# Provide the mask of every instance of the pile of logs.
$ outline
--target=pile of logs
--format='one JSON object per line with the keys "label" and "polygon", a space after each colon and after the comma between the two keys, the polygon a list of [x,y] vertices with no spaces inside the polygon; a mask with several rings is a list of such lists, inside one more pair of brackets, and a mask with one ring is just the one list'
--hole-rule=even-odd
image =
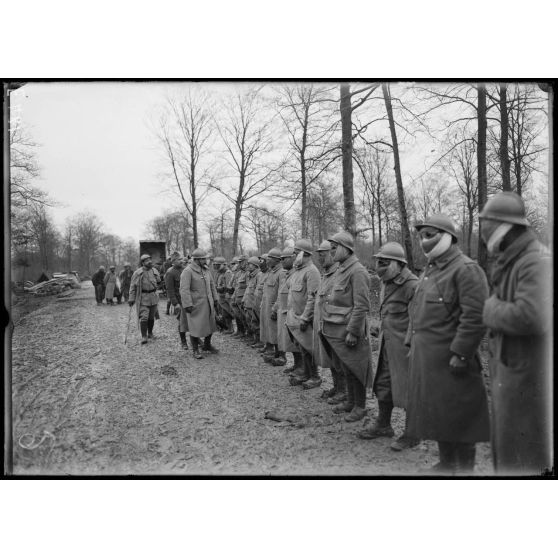
{"label": "pile of logs", "polygon": [[24,290],[36,296],[42,296],[61,295],[63,292],[82,287],[74,276],[64,276],[39,283],[30,287],[25,287]]}

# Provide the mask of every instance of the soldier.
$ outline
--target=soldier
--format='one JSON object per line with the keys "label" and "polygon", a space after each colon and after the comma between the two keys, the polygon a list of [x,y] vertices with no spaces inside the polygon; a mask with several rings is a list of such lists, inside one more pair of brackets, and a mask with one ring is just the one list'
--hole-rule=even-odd
{"label": "soldier", "polygon": [[248,336],[247,326],[242,308],[241,307],[242,301],[247,285],[247,273],[246,269],[247,263],[247,258],[244,254],[237,257],[238,263],[238,267],[232,284],[233,290],[233,308],[235,311],[235,318],[237,325],[237,332],[233,337],[242,338]]}
{"label": "soldier", "polygon": [[272,320],[273,307],[277,301],[279,284],[279,277],[281,269],[281,251],[277,248],[272,248],[267,255],[268,269],[265,275],[265,279],[263,286],[263,294],[261,306],[261,319],[260,323],[262,340],[272,348],[269,355],[264,355],[264,360],[274,366],[282,366],[286,364],[285,352],[279,349],[277,315]]}
{"label": "soldier", "polygon": [[551,366],[552,328],[552,295],[550,285],[552,274],[552,264],[549,252],[537,239],[527,220],[523,201],[516,193],[502,192],[488,200],[480,215],[481,235],[493,260],[491,271],[492,294],[484,303],[483,320],[489,331],[489,366],[491,385],[491,439],[493,462],[496,473],[516,475],[538,475],[552,467],[552,370]]}
{"label": "soldier", "polygon": [[259,258],[255,256],[251,256],[247,261],[247,274],[246,287],[242,302],[242,308],[248,333],[251,337],[244,339],[250,344],[257,344],[259,337],[259,311],[256,313],[255,302],[255,293],[257,286],[257,277],[259,270],[259,266],[260,262]]}
{"label": "soldier", "polygon": [[[403,247],[398,242],[386,242],[375,256],[377,264],[376,271],[382,282],[380,298],[380,332],[372,330],[372,335],[376,336],[380,335],[379,346],[379,354],[376,367],[373,390],[378,400],[379,414],[374,424],[358,433],[359,438],[372,439],[380,437],[393,437],[394,433],[391,423],[391,416],[394,405],[406,409],[408,392],[408,351],[404,344],[405,338],[409,323],[408,306],[416,288],[419,279],[408,268]],[[395,452],[416,446],[420,441],[408,436],[404,428],[404,433],[390,445]]]}
{"label": "soldier", "polygon": [[115,271],[116,267],[112,264],[109,268],[109,272],[105,275],[104,279],[105,293],[106,301],[107,305],[113,305],[114,303],[113,299],[115,295],[115,291],[117,290],[116,275]]}
{"label": "soldier", "polygon": [[317,365],[313,358],[313,319],[315,298],[320,282],[320,275],[318,270],[311,260],[313,249],[309,240],[301,239],[295,243],[294,250],[296,255],[294,264],[295,270],[291,278],[287,304],[288,308],[286,322],[287,327],[292,340],[300,349],[302,360],[302,370],[292,375],[290,379],[291,385],[302,385],[306,389],[311,389],[321,385],[321,379],[318,372]]}
{"label": "soldier", "polygon": [[133,274],[130,263],[126,262],[124,265],[124,269],[120,272],[119,277],[120,282],[121,286],[121,292],[124,298],[125,302],[128,302],[131,278]]}
{"label": "soldier", "polygon": [[105,267],[100,265],[98,271],[94,273],[91,279],[95,290],[95,294],[97,305],[102,305],[103,299],[104,299],[105,289],[104,279],[105,275]]}
{"label": "soldier", "polygon": [[371,377],[371,356],[367,316],[370,310],[370,283],[368,271],[359,261],[354,253],[354,241],[352,235],[345,231],[340,231],[328,239],[331,245],[334,261],[339,262],[339,267],[332,279],[333,285],[324,298],[322,314],[322,326],[321,339],[334,367],[344,372],[347,389],[347,400],[333,408],[335,413],[348,413],[345,417],[346,422],[355,422],[363,419],[366,413],[366,389]]}
{"label": "soldier", "polygon": [[130,288],[128,304],[132,307],[136,302],[136,308],[140,331],[142,339],[141,344],[146,344],[149,338],[153,338],[153,330],[155,319],[159,319],[157,286],[160,281],[160,276],[158,271],[153,266],[151,256],[147,254],[143,254],[140,259],[142,265],[133,273],[130,284]]}
{"label": "soldier", "polygon": [[173,307],[175,316],[177,317],[179,335],[182,349],[187,350],[188,346],[186,336],[188,329],[187,314],[181,305],[180,286],[181,275],[184,268],[183,261],[179,254],[172,255],[172,266],[165,272],[165,282],[168,299]]}
{"label": "soldier", "polygon": [[488,406],[478,349],[486,328],[482,322],[482,309],[489,290],[486,278],[480,266],[462,253],[458,245],[455,225],[449,216],[436,214],[416,226],[427,262],[409,307],[409,326],[405,342],[410,347],[409,360],[409,384],[407,418],[407,434],[413,438],[434,440],[438,442],[440,461],[427,472],[439,474],[473,473],[475,458],[475,442],[489,440]]}
{"label": "soldier", "polygon": [[[302,371],[302,360],[300,352],[291,339],[286,326],[286,321],[288,297],[291,277],[294,271],[293,265],[294,261],[294,249],[291,247],[285,247],[281,253],[281,264],[282,268],[279,272],[278,283],[278,293],[276,301],[272,307],[270,319],[277,322],[278,344],[279,351],[285,356],[287,351],[292,353],[294,361],[293,365],[287,367],[282,371],[286,374],[293,374]],[[286,360],[278,356],[277,365],[280,366],[286,364]]]}
{"label": "soldier", "polygon": [[203,358],[200,351],[200,340],[204,338],[203,351],[215,354],[219,352],[211,343],[212,334],[216,331],[216,313],[215,309],[218,305],[218,299],[213,280],[207,266],[206,252],[198,247],[192,254],[193,262],[182,272],[180,280],[180,291],[182,306],[188,315],[188,324],[194,357],[199,360]]}
{"label": "soldier", "polygon": [[267,263],[268,253],[259,256],[259,270],[257,276],[257,281],[255,295],[255,308],[257,309],[259,318],[259,329],[257,342],[251,345],[252,348],[265,350],[266,345],[263,340],[263,328],[261,308],[265,281],[268,274],[268,268]]}
{"label": "soldier", "polygon": [[331,246],[330,242],[326,240],[321,243],[316,252],[322,269],[320,284],[315,300],[314,321],[314,338],[313,342],[314,350],[314,357],[320,367],[325,368],[329,368],[332,376],[333,386],[330,390],[325,391],[322,396],[327,399],[329,404],[338,404],[346,400],[346,391],[345,378],[343,372],[334,367],[323,345],[320,335],[322,331],[322,311],[325,298],[329,293],[333,285],[334,275],[339,266],[339,262],[334,262],[331,250]]}
{"label": "soldier", "polygon": [[234,332],[233,323],[233,318],[232,309],[230,305],[230,297],[227,292],[227,288],[232,278],[232,271],[227,268],[225,258],[218,256],[214,260],[214,264],[213,265],[216,271],[216,289],[219,298],[220,314],[222,315],[224,328],[223,334],[231,334]]}

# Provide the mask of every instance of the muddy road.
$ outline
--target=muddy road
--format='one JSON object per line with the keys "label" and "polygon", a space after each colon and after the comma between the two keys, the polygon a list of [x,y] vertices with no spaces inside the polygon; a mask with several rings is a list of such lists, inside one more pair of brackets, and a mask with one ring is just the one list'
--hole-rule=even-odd
{"label": "muddy road", "polygon": [[[322,389],[332,386],[328,370],[323,373],[325,381],[321,388],[307,391],[290,385],[281,368],[265,364],[258,354],[241,342],[219,334],[213,336],[220,355],[206,355],[203,360],[195,360],[190,351],[180,350],[176,318],[165,314],[166,299],[159,300],[160,319],[155,326],[156,339],[141,346],[133,316],[128,345],[123,344],[129,309],[127,305],[96,306],[91,282],[84,282],[75,295],[65,299],[49,298],[16,322],[12,339],[14,474],[81,475],[360,475],[383,476],[416,475],[419,469],[437,462],[436,443],[426,442],[399,454],[390,450],[391,439],[361,440],[355,436],[363,423],[347,423],[320,397]],[[478,444],[476,475],[492,474],[488,444]],[[400,411],[394,410],[395,435],[400,435],[404,424]],[[377,415],[377,403],[369,393],[368,416],[372,419]],[[265,419],[267,410],[292,420],[280,422]]]}

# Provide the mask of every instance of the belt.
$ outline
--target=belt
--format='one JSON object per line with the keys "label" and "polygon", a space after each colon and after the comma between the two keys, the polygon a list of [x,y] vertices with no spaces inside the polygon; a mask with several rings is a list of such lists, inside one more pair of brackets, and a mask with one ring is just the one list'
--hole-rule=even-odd
{"label": "belt", "polygon": [[153,290],[142,290],[143,293],[152,293],[156,291],[156,289],[151,289]]}

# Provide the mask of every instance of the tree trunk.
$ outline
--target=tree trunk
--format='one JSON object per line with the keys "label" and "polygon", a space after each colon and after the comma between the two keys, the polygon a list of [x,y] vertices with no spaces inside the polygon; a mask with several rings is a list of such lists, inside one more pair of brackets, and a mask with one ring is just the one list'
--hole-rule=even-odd
{"label": "tree trunk", "polygon": [[[487,127],[486,104],[486,90],[484,84],[479,84],[477,88],[478,92],[477,117],[478,123],[478,137],[477,156],[478,178],[478,205],[479,213],[481,212],[487,200],[487,174],[486,151],[486,135]],[[485,245],[479,233],[478,246],[478,262],[485,271],[487,270],[487,253]]]}
{"label": "tree trunk", "polygon": [[239,189],[235,205],[235,212],[233,230],[232,249],[234,254],[237,248],[239,232],[239,228],[242,211],[242,198],[244,187],[244,175],[245,174],[241,173],[240,178]]}
{"label": "tree trunk", "polygon": [[356,214],[354,202],[353,179],[352,156],[352,112],[350,90],[349,84],[340,84],[340,105],[342,136],[341,151],[342,149],[342,177],[344,212],[344,228],[354,236],[356,235]]}
{"label": "tree trunk", "polygon": [[398,146],[390,94],[387,84],[382,84],[382,88],[389,124],[392,141],[394,160],[394,168],[395,172],[401,223],[401,229],[402,239],[407,255],[408,264],[411,269],[414,269],[412,242],[408,222],[401,173]]}
{"label": "tree trunk", "polygon": [[499,103],[500,109],[500,126],[501,130],[500,139],[500,156],[502,176],[502,186],[504,191],[511,191],[510,164],[508,148],[508,135],[509,129],[507,105],[507,86],[503,83],[500,87],[500,99]]}
{"label": "tree trunk", "polygon": [[302,238],[306,238],[308,231],[307,200],[306,165],[306,160],[305,156],[306,152],[307,142],[308,112],[308,105],[305,108],[305,115],[303,128],[302,143],[300,153],[301,175],[301,199],[302,203],[301,212],[301,219],[302,223],[301,232]]}

